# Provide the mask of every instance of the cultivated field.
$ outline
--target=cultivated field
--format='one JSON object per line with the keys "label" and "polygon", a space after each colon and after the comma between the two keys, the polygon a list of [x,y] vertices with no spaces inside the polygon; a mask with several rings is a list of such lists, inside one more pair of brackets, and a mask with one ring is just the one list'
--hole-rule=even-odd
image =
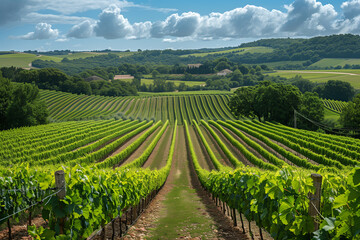
{"label": "cultivated field", "polygon": [[191,56],[198,57],[202,57],[210,55],[221,54],[234,53],[239,55],[247,53],[266,53],[273,52],[273,49],[268,47],[248,47],[244,48],[238,48],[220,51],[212,52],[200,53],[196,53],[192,54],[182,55],[182,57],[187,57]]}
{"label": "cultivated field", "polygon": [[330,80],[339,80],[343,81],[348,82],[356,89],[360,89],[360,71],[358,70],[290,70],[282,71],[284,70],[280,70],[273,73],[269,73],[270,76],[279,76],[287,78],[292,78],[298,75],[302,76],[303,78],[308,79],[314,82],[320,83],[324,83]]}
{"label": "cultivated field", "polygon": [[324,58],[319,61],[312,64],[311,67],[321,67],[319,68],[334,67],[339,66],[343,67],[347,64],[352,65],[359,65],[360,63],[360,59],[348,58]]}
{"label": "cultivated field", "polygon": [[[71,60],[82,58],[86,58],[96,56],[103,54],[107,54],[107,53],[85,52],[76,52],[78,53],[73,53],[66,55],[58,55],[50,56],[30,54],[26,53],[22,53],[6,54],[0,55],[0,67],[11,67],[11,66],[23,68],[30,68],[31,66],[31,62],[38,59],[50,61],[61,62],[61,60],[65,58],[65,57]],[[128,56],[133,54],[133,52],[115,52],[112,54],[115,54],[121,57],[124,56]]]}
{"label": "cultivated field", "polygon": [[[0,168],[0,223],[6,223],[9,216],[8,226],[19,225],[13,219],[17,217],[36,220],[36,225],[48,229],[46,234],[63,233],[74,239],[92,238],[97,239],[114,238],[127,234],[128,238],[163,238],[168,239],[197,237],[205,239],[223,238],[238,239],[260,239],[260,235],[266,239],[291,239],[308,238],[314,230],[313,216],[318,216],[322,226],[332,226],[335,233],[351,239],[357,217],[354,213],[359,207],[356,196],[359,183],[360,140],[355,139],[295,129],[275,123],[234,119],[227,106],[229,94],[202,94],[162,95],[115,98],[76,95],[51,91],[41,91],[42,99],[46,100],[52,119],[63,120],[117,114],[117,119],[56,122],[46,125],[1,131]],[[311,173],[317,173],[322,175],[321,209],[310,193],[315,193]],[[63,176],[66,183],[65,189],[60,181],[54,181],[54,173],[58,169],[57,177]],[[132,229],[128,228],[142,211],[146,211]],[[19,229],[13,233],[19,238],[27,234]],[[8,235],[6,227],[0,234],[0,238]]]}

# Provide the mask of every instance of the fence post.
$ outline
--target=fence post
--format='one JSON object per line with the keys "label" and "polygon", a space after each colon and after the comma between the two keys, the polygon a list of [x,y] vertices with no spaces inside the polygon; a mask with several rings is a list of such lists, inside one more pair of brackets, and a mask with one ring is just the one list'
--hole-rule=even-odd
{"label": "fence post", "polygon": [[[56,187],[59,191],[60,190],[57,194],[58,198],[60,199],[64,199],[66,195],[66,189],[65,174],[63,170],[60,170],[55,172],[55,181]],[[61,218],[60,221],[60,234],[64,234],[65,218]]]}
{"label": "fence post", "polygon": [[310,198],[309,207],[309,214],[313,219],[314,229],[315,231],[319,229],[319,222],[317,219],[320,213],[321,193],[322,176],[319,174],[311,174],[311,178],[313,179],[313,183],[315,190],[315,194],[309,193],[309,200]]}

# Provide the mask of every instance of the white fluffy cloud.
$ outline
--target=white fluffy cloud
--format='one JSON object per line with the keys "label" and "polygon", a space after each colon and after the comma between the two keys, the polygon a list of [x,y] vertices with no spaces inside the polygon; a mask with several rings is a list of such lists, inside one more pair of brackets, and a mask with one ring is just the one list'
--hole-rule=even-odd
{"label": "white fluffy cloud", "polygon": [[79,38],[87,38],[93,36],[103,37],[106,39],[112,39],[125,38],[129,39],[150,38],[150,31],[152,24],[151,22],[145,22],[130,24],[127,18],[122,15],[119,7],[115,5],[112,5],[107,8],[103,10],[99,16],[99,20],[92,22],[89,19],[83,22],[72,27],[66,37]]}
{"label": "white fluffy cloud", "polygon": [[107,39],[112,39],[123,38],[131,34],[132,32],[132,26],[126,18],[121,14],[120,13],[120,8],[115,5],[111,5],[110,7],[103,10],[101,14],[99,15],[99,19],[95,25],[94,26],[94,31],[97,37],[98,36],[103,37]]}
{"label": "white fluffy cloud", "polygon": [[350,1],[347,1],[342,3],[341,7],[343,11],[344,17],[347,19],[352,19],[360,15],[360,0],[354,0]]}
{"label": "white fluffy cloud", "polygon": [[37,40],[48,39],[57,38],[59,34],[59,31],[56,29],[52,29],[52,27],[50,24],[44,23],[38,23],[35,28],[35,30],[34,32],[30,32],[24,35],[17,37],[18,38],[28,40]]}
{"label": "white fluffy cloud", "polygon": [[[295,0],[289,5],[285,5],[286,11],[272,10],[257,6],[249,5],[221,13],[211,13],[207,15],[201,15],[195,12],[176,13],[172,14],[162,21],[152,22],[148,21],[144,22],[131,23],[122,13],[121,9],[125,7],[144,7],[131,2],[116,0],[90,0],[90,5],[82,10],[80,6],[84,6],[84,0],[79,0],[75,2],[68,0],[64,0],[61,4],[68,7],[61,12],[67,14],[107,6],[100,14],[97,20],[71,16],[63,20],[67,23],[73,22],[77,24],[72,27],[66,36],[70,38],[87,38],[96,36],[108,39],[128,39],[161,38],[167,42],[179,41],[225,39],[301,36],[311,36],[341,33],[360,33],[360,0],[348,0],[341,5],[342,13],[338,13],[331,4],[323,4],[317,0]],[[21,38],[28,39],[42,39],[57,36],[58,32],[47,26],[41,25],[35,32],[26,34]],[[53,23],[59,21],[55,15],[31,13],[40,20],[45,18],[44,22]],[[48,9],[55,9],[54,1],[44,0],[44,6]],[[26,0],[37,2],[41,0]]]}
{"label": "white fluffy cloud", "polygon": [[337,13],[334,8],[331,4],[323,5],[322,3],[315,0],[295,0],[291,5],[287,6],[288,11],[287,16],[285,22],[282,26],[281,31],[292,33],[294,35],[307,36],[311,36],[321,34],[327,34],[332,33],[337,30],[333,28],[333,24],[337,17]]}
{"label": "white fluffy cloud", "polygon": [[202,17],[201,22],[197,36],[201,38],[232,38],[245,37],[243,38],[251,37],[270,36],[278,33],[278,29],[281,25],[285,17],[285,14],[279,11],[275,10],[270,11],[264,8],[251,5],[247,5],[247,6],[222,13],[213,13],[208,16]]}
{"label": "white fluffy cloud", "polygon": [[183,13],[180,17],[178,14],[173,14],[164,21],[156,22],[152,25],[151,32],[151,37],[161,38],[165,36],[184,37],[190,36],[194,34],[198,27],[201,21],[201,15],[193,12]]}
{"label": "white fluffy cloud", "polygon": [[67,37],[80,38],[88,38],[93,36],[93,30],[94,22],[93,24],[90,20],[86,20],[86,21],[72,27],[67,35]]}

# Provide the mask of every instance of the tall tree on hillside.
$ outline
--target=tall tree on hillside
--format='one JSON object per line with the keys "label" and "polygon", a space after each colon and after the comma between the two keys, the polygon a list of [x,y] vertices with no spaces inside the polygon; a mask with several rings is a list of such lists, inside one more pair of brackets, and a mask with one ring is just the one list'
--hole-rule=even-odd
{"label": "tall tree on hillside", "polygon": [[329,80],[328,82],[315,88],[314,91],[316,91],[319,95],[319,96],[323,98],[336,100],[343,101],[349,101],[353,98],[355,91],[353,87],[352,87],[350,83],[338,80]]}
{"label": "tall tree on hillside", "polygon": [[346,107],[342,109],[341,118],[340,116],[340,121],[343,125],[344,127],[348,128],[352,128],[359,129],[360,127],[360,94],[359,94],[352,100],[354,101],[349,102],[347,106]]}
{"label": "tall tree on hillside", "polygon": [[278,84],[272,83],[268,81],[264,81],[259,85],[254,87],[240,88],[236,90],[234,96],[230,99],[229,105],[233,113],[238,117],[242,116],[249,117],[256,116],[259,120],[272,121],[276,121],[287,125],[292,119],[294,109],[298,110],[301,103],[301,93],[298,88],[290,85]]}
{"label": "tall tree on hillside", "polygon": [[[39,89],[35,85],[29,84],[13,84],[8,80],[0,77],[0,102],[1,108],[0,112],[1,120],[1,124],[0,129],[16,128],[16,127],[37,125],[46,123],[48,115],[47,108],[44,102],[40,101],[39,96]],[[3,94],[5,90],[8,94]]]}
{"label": "tall tree on hillside", "polygon": [[[324,111],[325,113],[324,105],[322,101],[319,97],[317,93],[306,92],[306,93],[302,95],[302,102],[299,111],[301,114],[310,119],[317,122],[320,122],[324,120]],[[298,127],[304,129],[313,130],[317,130],[318,127],[307,120],[305,119],[300,118],[298,122]]]}

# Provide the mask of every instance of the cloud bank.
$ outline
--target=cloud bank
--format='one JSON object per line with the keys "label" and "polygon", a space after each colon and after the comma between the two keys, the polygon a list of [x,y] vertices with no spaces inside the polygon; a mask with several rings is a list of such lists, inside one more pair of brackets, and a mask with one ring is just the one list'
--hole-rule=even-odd
{"label": "cloud bank", "polygon": [[[121,10],[127,7],[141,7],[146,8],[146,6],[137,5],[131,2],[115,0],[87,0],[87,7],[84,7],[84,0],[73,1],[67,0],[62,1],[62,6],[69,6],[62,10],[51,0],[41,0],[47,9],[56,9],[62,14],[69,14],[102,7],[102,11],[96,19],[91,19],[73,16],[66,16],[63,20],[67,23],[75,23],[65,36],[69,38],[76,38],[81,39],[93,37],[100,37],[106,39],[143,39],[156,38],[168,42],[196,40],[231,39],[244,38],[283,37],[309,37],[321,35],[344,33],[351,33],[358,34],[360,27],[360,0],[353,0],[342,2],[341,11],[337,12],[332,4],[324,4],[316,0],[295,0],[289,5],[285,5],[285,11],[267,9],[259,6],[249,5],[221,13],[215,12],[205,15],[194,12],[177,13],[171,14],[162,21],[152,22],[148,21],[131,23],[123,14]],[[38,39],[53,38],[58,35],[57,29],[51,29],[50,23],[54,24],[61,18],[56,15],[31,13],[29,14],[38,20],[46,19],[47,25],[37,25],[36,31],[20,37],[24,39]],[[13,4],[14,11],[22,11],[18,5]],[[169,12],[174,9],[155,9],[158,11]],[[40,0],[19,0],[28,1],[39,2]],[[17,18],[16,14],[12,17]]]}
{"label": "cloud bank", "polygon": [[56,29],[52,29],[52,27],[50,24],[44,23],[40,23],[36,25],[35,30],[34,32],[30,32],[24,35],[16,37],[17,38],[23,39],[26,40],[34,40],[53,39],[57,38],[59,35],[59,31]]}

